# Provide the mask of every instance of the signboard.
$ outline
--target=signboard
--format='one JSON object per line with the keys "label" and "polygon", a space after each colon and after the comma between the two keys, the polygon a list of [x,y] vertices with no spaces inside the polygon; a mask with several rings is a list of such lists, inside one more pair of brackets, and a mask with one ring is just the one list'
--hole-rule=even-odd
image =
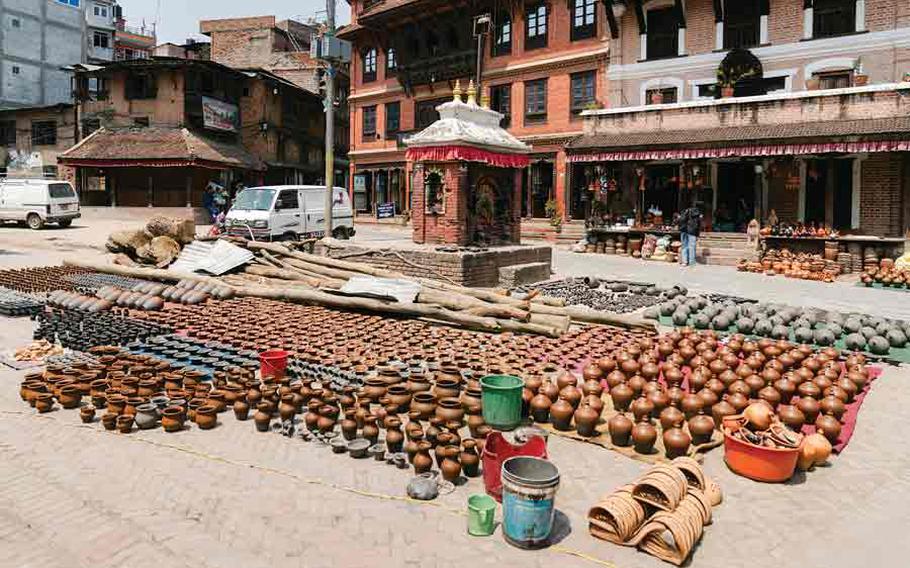
{"label": "signboard", "polygon": [[363,174],[356,174],[353,181],[354,183],[354,193],[366,193],[366,176]]}
{"label": "signboard", "polygon": [[376,214],[378,219],[391,218],[395,216],[395,207],[394,203],[386,203],[382,204],[377,204]]}
{"label": "signboard", "polygon": [[209,97],[203,96],[202,101],[204,127],[212,129],[233,132],[237,132],[239,120],[239,111],[238,106]]}

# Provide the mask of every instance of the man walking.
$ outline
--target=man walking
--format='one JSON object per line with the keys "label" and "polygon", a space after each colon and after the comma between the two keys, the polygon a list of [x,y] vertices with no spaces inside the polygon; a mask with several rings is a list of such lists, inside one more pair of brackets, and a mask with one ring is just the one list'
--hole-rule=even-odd
{"label": "man walking", "polygon": [[680,266],[694,266],[696,263],[696,249],[697,239],[700,234],[703,216],[698,202],[694,202],[692,206],[682,212],[679,218],[679,228],[681,235]]}

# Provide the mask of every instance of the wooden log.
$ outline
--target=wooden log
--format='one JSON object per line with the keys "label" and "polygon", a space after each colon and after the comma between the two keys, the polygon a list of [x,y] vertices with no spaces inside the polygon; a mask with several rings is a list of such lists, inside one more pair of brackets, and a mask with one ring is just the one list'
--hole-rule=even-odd
{"label": "wooden log", "polygon": [[567,316],[538,314],[530,313],[530,322],[535,324],[544,325],[564,332],[568,331],[571,324],[571,319]]}
{"label": "wooden log", "polygon": [[140,266],[127,266],[77,259],[65,259],[63,265],[81,268],[90,271],[142,279],[169,282],[174,282],[182,280],[189,280],[208,283],[225,286],[222,281],[216,278],[187,272],[183,272]]}

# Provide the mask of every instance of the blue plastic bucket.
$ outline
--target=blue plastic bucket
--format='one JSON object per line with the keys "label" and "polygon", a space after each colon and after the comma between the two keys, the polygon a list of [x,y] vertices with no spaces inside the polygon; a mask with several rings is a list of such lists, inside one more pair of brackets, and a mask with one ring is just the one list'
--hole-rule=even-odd
{"label": "blue plastic bucket", "polygon": [[539,548],[547,545],[551,533],[555,511],[555,498],[560,478],[558,470],[551,462],[540,458],[525,456],[517,456],[503,461],[501,475],[502,479],[503,533],[505,540],[516,547],[529,549]]}

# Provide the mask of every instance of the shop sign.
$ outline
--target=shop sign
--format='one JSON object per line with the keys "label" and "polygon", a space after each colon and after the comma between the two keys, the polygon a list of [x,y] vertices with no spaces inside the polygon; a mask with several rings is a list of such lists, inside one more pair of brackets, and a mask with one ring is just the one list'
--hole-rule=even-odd
{"label": "shop sign", "polygon": [[391,218],[395,217],[395,207],[394,203],[384,203],[382,204],[377,204],[377,208],[376,215],[378,219]]}
{"label": "shop sign", "polygon": [[239,111],[238,106],[209,97],[203,96],[202,101],[204,127],[212,129],[233,132],[237,132],[239,120]]}

